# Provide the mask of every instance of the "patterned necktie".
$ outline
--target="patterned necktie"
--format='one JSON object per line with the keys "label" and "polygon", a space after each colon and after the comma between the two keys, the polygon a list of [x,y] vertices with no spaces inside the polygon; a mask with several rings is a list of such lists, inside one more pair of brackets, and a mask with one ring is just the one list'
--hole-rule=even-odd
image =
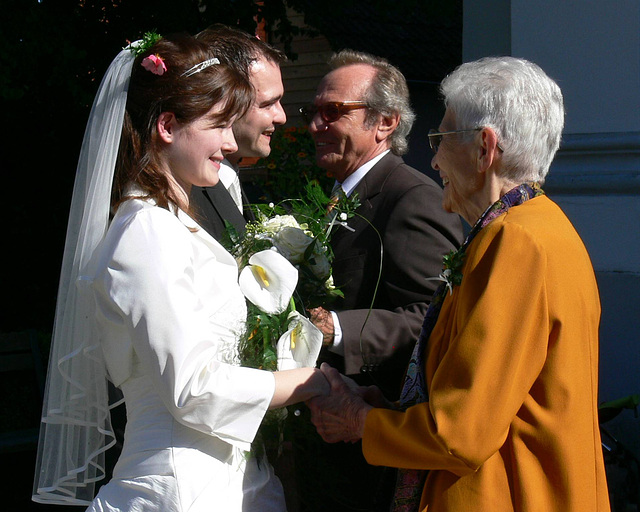
{"label": "patterned necktie", "polygon": [[329,215],[333,209],[338,203],[341,197],[345,195],[340,183],[336,181],[331,192],[330,199],[328,204],[326,213]]}

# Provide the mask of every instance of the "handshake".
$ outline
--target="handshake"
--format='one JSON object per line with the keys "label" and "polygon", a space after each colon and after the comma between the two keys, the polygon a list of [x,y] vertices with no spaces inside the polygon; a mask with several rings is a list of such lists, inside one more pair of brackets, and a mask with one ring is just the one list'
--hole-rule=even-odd
{"label": "handshake", "polygon": [[[311,411],[311,420],[323,440],[330,443],[343,441],[354,443],[363,437],[366,416],[373,407],[394,409],[394,404],[386,399],[378,387],[374,386],[363,387],[358,385],[351,379],[341,374],[326,363],[322,363],[320,370],[329,384],[324,386],[325,393],[305,401]],[[277,365],[278,371],[315,367],[324,339],[323,332],[307,319],[294,311],[289,316],[289,329],[277,342]]]}
{"label": "handshake", "polygon": [[320,369],[331,386],[329,394],[314,397],[306,402],[311,411],[311,420],[318,432],[325,442],[332,443],[343,441],[354,443],[363,437],[366,418],[370,410],[374,408],[381,408],[394,409],[395,405],[386,399],[377,386],[359,386],[351,379],[341,374],[326,363],[322,363]]}

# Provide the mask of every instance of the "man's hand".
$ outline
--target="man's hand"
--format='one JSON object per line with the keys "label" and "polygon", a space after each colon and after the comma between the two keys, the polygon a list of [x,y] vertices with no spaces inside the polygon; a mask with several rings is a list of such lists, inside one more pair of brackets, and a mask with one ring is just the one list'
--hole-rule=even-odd
{"label": "man's hand", "polygon": [[335,336],[333,318],[329,311],[321,307],[316,307],[308,310],[311,322],[323,333],[323,346],[327,347],[333,344]]}

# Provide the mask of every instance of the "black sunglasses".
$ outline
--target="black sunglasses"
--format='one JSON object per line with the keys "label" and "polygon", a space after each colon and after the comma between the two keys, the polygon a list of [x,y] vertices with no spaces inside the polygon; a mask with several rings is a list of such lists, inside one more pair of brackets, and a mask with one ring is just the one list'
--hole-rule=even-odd
{"label": "black sunglasses", "polygon": [[331,123],[336,121],[349,111],[364,108],[368,108],[367,104],[361,101],[347,101],[343,102],[330,102],[319,105],[310,105],[300,108],[299,111],[302,115],[306,123],[309,125],[318,112],[325,123]]}

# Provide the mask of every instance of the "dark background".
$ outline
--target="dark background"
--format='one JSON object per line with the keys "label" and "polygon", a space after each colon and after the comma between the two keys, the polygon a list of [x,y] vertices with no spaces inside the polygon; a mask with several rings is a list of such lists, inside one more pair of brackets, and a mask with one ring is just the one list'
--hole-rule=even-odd
{"label": "dark background", "polygon": [[[0,334],[31,329],[35,335],[46,365],[68,214],[78,156],[92,100],[105,70],[120,49],[150,30],[163,34],[184,31],[193,34],[216,22],[255,32],[256,23],[263,20],[270,41],[289,49],[292,38],[301,35],[301,30],[291,25],[286,15],[287,6],[304,13],[306,24],[326,37],[335,51],[347,47],[385,57],[402,70],[410,85],[413,103],[418,117],[407,162],[428,173],[430,157],[425,137],[428,129],[438,124],[440,113],[437,98],[437,83],[461,61],[462,0],[399,0],[394,2],[351,0],[266,0],[258,5],[252,0],[0,0],[0,111],[5,122],[0,130],[0,168],[3,181],[2,250],[1,283],[5,298],[0,316]],[[5,473],[0,491],[3,511],[82,510],[77,507],[44,506],[30,501],[35,455],[34,443],[11,450],[0,449],[0,463]],[[38,426],[41,403],[36,378],[18,371],[0,373],[0,433]]]}
{"label": "dark background", "polygon": [[[3,251],[2,286],[6,296],[0,320],[0,332],[34,328],[46,332],[51,332],[59,271],[77,160],[89,111],[103,73],[120,49],[151,29],[163,34],[180,31],[195,33],[217,21],[251,31],[255,30],[254,16],[266,16],[268,33],[271,41],[287,43],[300,30],[288,25],[282,0],[265,1],[260,13],[252,0],[202,0],[198,1],[150,0],[1,0],[3,16],[0,22],[0,106],[4,121],[0,134],[0,164],[4,181],[5,212],[2,218]],[[389,9],[389,2],[338,0],[289,0],[289,4],[304,10],[306,22],[328,38],[334,50],[348,47],[386,57],[403,71],[411,86],[413,103],[419,115],[414,134],[427,132],[440,115],[419,116],[437,102],[437,83],[461,61],[462,0],[399,0]],[[424,170],[430,160],[427,143],[417,137],[407,161]]]}

